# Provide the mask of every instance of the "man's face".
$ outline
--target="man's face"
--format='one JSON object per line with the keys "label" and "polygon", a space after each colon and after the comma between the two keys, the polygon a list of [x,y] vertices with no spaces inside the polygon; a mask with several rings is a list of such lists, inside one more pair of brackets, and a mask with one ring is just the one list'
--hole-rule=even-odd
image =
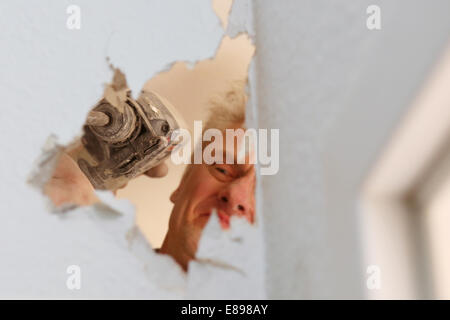
{"label": "man's face", "polygon": [[[183,254],[193,258],[197,248],[197,244],[203,229],[215,208],[222,228],[227,230],[230,226],[230,220],[231,216],[242,217],[253,223],[254,219],[254,206],[255,172],[254,165],[248,162],[248,158],[245,164],[223,164],[196,164],[190,165],[177,190],[171,196],[174,205],[169,224],[169,230],[167,236],[172,243],[177,243],[179,250],[184,250]],[[231,152],[236,156],[238,145],[233,150],[228,149],[224,140],[224,153]]]}

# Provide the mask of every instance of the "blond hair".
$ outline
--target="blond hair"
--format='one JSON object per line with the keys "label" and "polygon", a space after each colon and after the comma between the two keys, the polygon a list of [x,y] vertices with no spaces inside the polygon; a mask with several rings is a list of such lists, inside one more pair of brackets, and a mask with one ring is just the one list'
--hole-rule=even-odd
{"label": "blond hair", "polygon": [[[210,101],[209,117],[203,129],[203,134],[206,130],[214,128],[220,130],[224,130],[228,128],[233,128],[239,126],[244,126],[245,120],[245,112],[247,100],[247,96],[245,91],[246,83],[243,81],[234,81],[231,85],[231,89],[224,94],[214,96]],[[181,181],[185,178],[194,162],[194,155],[192,152],[191,159],[191,164],[186,166],[182,176]],[[206,143],[201,141],[197,143]]]}
{"label": "blond hair", "polygon": [[210,101],[211,107],[209,111],[209,117],[202,131],[213,128],[221,130],[235,127],[236,125],[243,126],[245,121],[245,109],[247,101],[247,96],[245,92],[245,81],[236,81],[231,84],[231,89],[224,94],[214,96]]}

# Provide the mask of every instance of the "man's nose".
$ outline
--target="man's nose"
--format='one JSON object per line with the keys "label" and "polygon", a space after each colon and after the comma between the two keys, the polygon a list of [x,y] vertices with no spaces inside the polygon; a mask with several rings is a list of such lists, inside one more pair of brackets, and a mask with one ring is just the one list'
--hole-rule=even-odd
{"label": "man's nose", "polygon": [[254,203],[253,184],[249,181],[245,179],[239,179],[226,185],[218,194],[219,206],[219,210],[225,211],[226,214],[230,216],[235,215],[241,216],[245,216],[251,222],[253,222]]}

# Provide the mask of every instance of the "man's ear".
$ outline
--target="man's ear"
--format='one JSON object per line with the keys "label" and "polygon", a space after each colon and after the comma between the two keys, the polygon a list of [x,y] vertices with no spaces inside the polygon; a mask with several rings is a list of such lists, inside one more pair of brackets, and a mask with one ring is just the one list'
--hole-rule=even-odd
{"label": "man's ear", "polygon": [[180,187],[177,187],[177,189],[173,191],[170,197],[170,201],[173,203],[175,203],[176,202],[179,195],[179,191]]}

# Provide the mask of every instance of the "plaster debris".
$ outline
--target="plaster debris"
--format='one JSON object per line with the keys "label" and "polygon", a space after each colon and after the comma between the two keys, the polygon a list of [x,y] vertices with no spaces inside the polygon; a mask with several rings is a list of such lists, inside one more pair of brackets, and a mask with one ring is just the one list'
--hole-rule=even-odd
{"label": "plaster debris", "polygon": [[[44,194],[45,186],[51,178],[55,167],[64,151],[65,147],[59,144],[56,136],[52,134],[48,137],[46,142],[42,147],[40,156],[35,161],[31,172],[28,177],[27,182],[32,186]],[[75,209],[77,205],[70,203],[66,203],[60,206],[55,206],[53,202],[45,195],[47,209],[51,212],[56,213],[63,213]]]}
{"label": "plaster debris", "polygon": [[[231,228],[226,231],[222,230],[216,213],[213,213],[209,220],[200,240],[197,252],[197,259],[189,264],[188,283],[188,294],[194,298],[206,297],[206,293],[213,294],[210,299],[261,299],[265,297],[262,255],[262,243],[259,225],[251,225],[245,219],[231,218]],[[227,288],[222,291],[214,290],[214,288]],[[205,277],[210,280],[204,282]]]}
{"label": "plaster debris", "polygon": [[43,146],[41,148],[41,155],[34,161],[33,168],[28,178],[27,182],[38,189],[42,190],[45,184],[48,181],[52,174],[60,153],[63,149],[65,148],[57,143],[57,137],[52,134],[47,139]]}
{"label": "plaster debris", "polygon": [[[111,83],[106,84],[103,96],[108,102],[115,107],[121,112],[123,113],[124,104],[130,91],[128,87],[125,74],[118,68],[114,67],[110,62],[110,67],[113,72],[113,78]],[[109,61],[109,58],[106,59]]]}

